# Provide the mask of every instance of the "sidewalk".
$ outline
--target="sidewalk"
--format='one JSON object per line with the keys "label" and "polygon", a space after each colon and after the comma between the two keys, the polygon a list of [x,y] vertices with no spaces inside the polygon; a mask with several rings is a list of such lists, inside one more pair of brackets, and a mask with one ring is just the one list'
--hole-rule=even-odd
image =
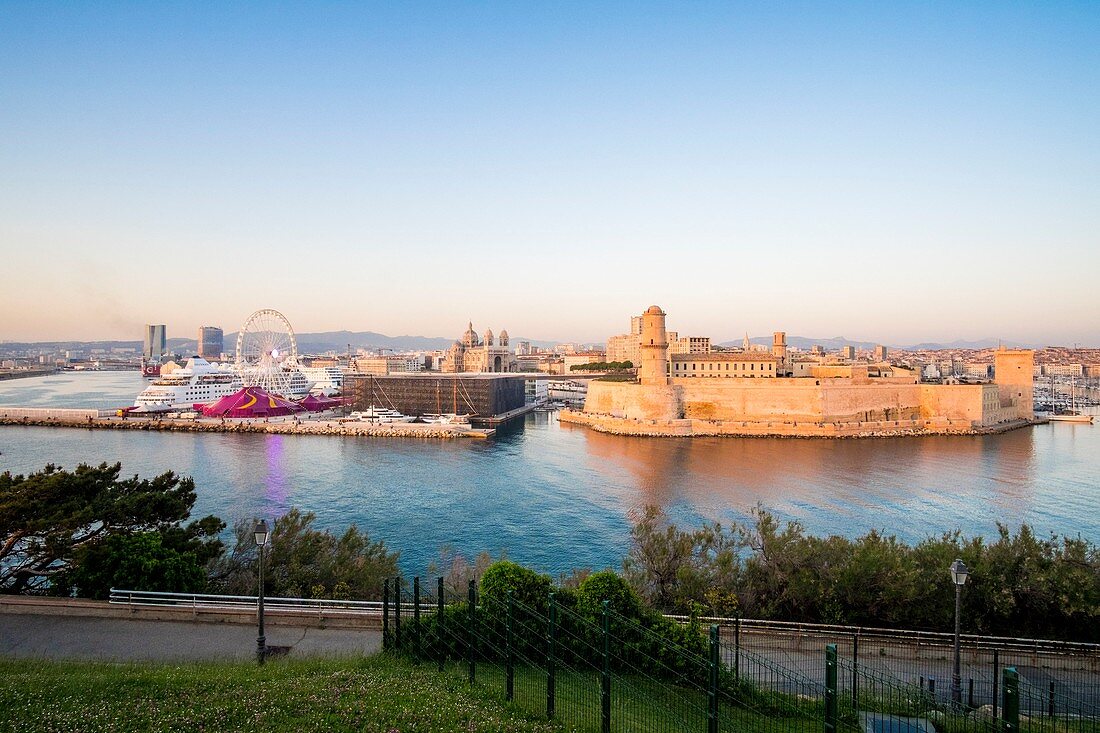
{"label": "sidewalk", "polygon": [[[255,657],[257,628],[245,624],[65,616],[7,612],[0,617],[0,657],[14,658],[65,659],[121,661],[247,660]],[[289,657],[364,655],[381,650],[381,632],[377,629],[323,628],[289,625],[273,625],[265,628],[268,646],[288,647]]]}

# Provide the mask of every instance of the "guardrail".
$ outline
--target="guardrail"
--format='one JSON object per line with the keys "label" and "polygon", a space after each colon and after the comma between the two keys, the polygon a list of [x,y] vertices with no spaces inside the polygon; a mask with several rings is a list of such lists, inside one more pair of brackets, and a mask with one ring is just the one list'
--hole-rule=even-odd
{"label": "guardrail", "polygon": [[[255,596],[245,596],[177,593],[120,589],[111,588],[109,603],[117,605],[152,607],[190,608],[196,610],[237,610],[254,611],[259,599]],[[340,614],[345,615],[381,616],[383,603],[375,601],[289,598],[264,596],[265,611],[326,615]]]}
{"label": "guardrail", "polygon": [[[739,627],[740,632],[798,635],[858,637],[862,640],[880,640],[893,642],[942,646],[953,644],[954,634],[947,632],[942,632],[824,624],[705,616],[697,618],[701,624],[716,624],[722,627]],[[1100,644],[1039,639],[960,634],[960,643],[971,649],[1048,653],[1062,653],[1100,655]],[[690,617],[682,615],[666,615],[670,619],[683,623],[689,622]]]}

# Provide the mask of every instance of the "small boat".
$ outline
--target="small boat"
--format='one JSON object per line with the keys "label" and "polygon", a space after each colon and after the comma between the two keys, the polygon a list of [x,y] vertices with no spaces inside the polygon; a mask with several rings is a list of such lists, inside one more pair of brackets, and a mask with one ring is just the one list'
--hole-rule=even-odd
{"label": "small boat", "polygon": [[[1081,414],[1077,411],[1077,403],[1076,399],[1077,393],[1075,379],[1071,374],[1070,391],[1070,410],[1063,414],[1053,414],[1048,418],[1053,421],[1089,424],[1093,424],[1093,415]],[[1052,408],[1054,408],[1055,383],[1052,376],[1051,391],[1052,389]]]}
{"label": "small boat", "polygon": [[1049,421],[1068,422],[1075,423],[1092,424],[1094,420],[1094,417],[1090,415],[1072,414],[1057,414],[1049,416]]}

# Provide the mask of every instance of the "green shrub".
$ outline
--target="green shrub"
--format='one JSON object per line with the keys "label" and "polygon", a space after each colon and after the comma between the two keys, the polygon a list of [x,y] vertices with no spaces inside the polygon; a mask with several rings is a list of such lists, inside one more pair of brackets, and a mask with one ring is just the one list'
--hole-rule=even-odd
{"label": "green shrub", "polygon": [[628,619],[639,621],[642,617],[642,606],[641,599],[634,590],[622,577],[609,569],[589,575],[580,585],[577,592],[577,612],[592,619],[599,618],[602,612],[602,601],[607,600],[612,611]]}
{"label": "green shrub", "polygon": [[502,609],[506,608],[508,593],[510,590],[515,601],[541,613],[545,612],[551,590],[551,580],[549,576],[539,574],[516,563],[506,560],[502,560],[492,564],[484,573],[480,583],[481,605]]}

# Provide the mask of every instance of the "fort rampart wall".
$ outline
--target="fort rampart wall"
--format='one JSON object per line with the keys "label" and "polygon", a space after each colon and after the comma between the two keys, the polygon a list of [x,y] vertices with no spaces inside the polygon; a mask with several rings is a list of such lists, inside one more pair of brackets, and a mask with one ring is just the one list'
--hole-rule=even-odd
{"label": "fort rampart wall", "polygon": [[881,433],[972,432],[1027,419],[1018,413],[1016,401],[1004,401],[996,384],[942,385],[919,384],[907,379],[876,379],[872,380],[792,378],[766,379],[686,379],[674,379],[669,386],[590,381],[583,417],[570,421],[618,432],[638,434],[687,435],[749,434],[836,437]]}

